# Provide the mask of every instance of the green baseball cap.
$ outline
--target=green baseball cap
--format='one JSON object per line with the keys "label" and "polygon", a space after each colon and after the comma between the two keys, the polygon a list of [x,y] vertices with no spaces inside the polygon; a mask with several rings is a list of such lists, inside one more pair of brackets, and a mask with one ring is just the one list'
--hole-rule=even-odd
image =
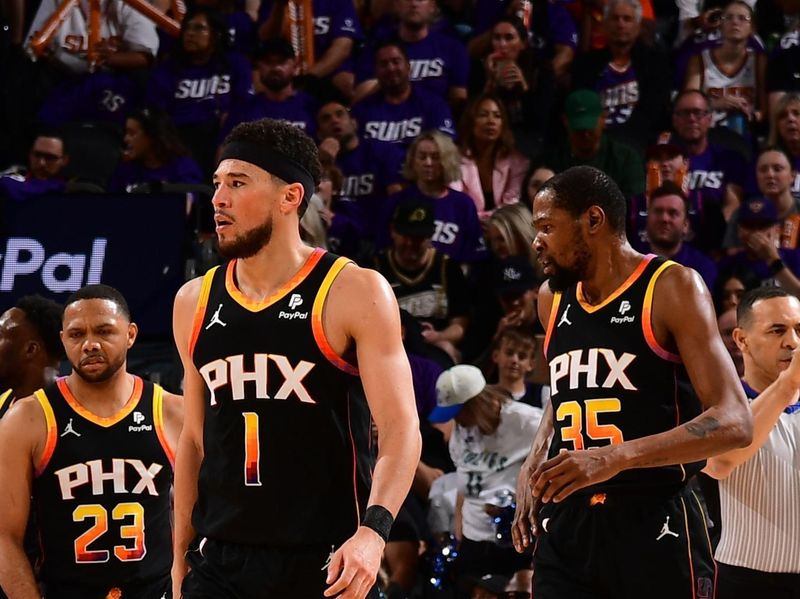
{"label": "green baseball cap", "polygon": [[603,111],[603,107],[601,103],[600,96],[594,91],[586,89],[580,89],[571,93],[567,98],[565,104],[565,112],[568,124],[569,130],[578,130],[595,129],[597,125],[599,117]]}

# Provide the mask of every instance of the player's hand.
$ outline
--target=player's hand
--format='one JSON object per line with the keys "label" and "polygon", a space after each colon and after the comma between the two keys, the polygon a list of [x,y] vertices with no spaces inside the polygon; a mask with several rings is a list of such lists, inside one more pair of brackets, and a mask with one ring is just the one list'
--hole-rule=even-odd
{"label": "player's hand", "polygon": [[517,480],[516,509],[511,528],[513,546],[518,553],[523,553],[531,544],[533,535],[537,534],[538,513],[541,506],[540,498],[532,496],[530,486],[531,468],[527,466],[527,461],[521,469]]}
{"label": "player's hand", "polygon": [[181,589],[182,585],[182,582],[188,571],[188,567],[185,560],[181,560],[180,563],[176,559],[173,563],[171,572],[172,590],[172,599],[181,599],[182,595]]}
{"label": "player's hand", "polygon": [[533,496],[540,499],[542,503],[562,501],[575,492],[591,485],[608,480],[622,470],[614,458],[616,449],[613,444],[605,447],[587,450],[569,451],[565,449],[561,449],[558,455],[540,465],[533,473],[531,477],[531,489]]}
{"label": "player's hand", "polygon": [[375,583],[385,546],[383,539],[374,531],[361,525],[352,537],[345,542],[333,555],[329,564],[326,583],[330,585],[324,593],[324,597],[336,597],[340,599],[364,599]]}

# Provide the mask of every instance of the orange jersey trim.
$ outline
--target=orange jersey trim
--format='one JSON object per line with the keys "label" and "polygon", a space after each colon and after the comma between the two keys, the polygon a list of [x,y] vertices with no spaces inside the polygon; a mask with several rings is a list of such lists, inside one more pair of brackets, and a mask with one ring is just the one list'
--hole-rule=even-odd
{"label": "orange jersey trim", "polygon": [[652,326],[652,306],[656,281],[665,269],[676,264],[674,261],[667,261],[656,270],[650,281],[646,290],[642,314],[642,322],[643,332],[648,345],[655,354],[665,360],[678,363],[682,362],[681,357],[664,349],[658,342],[655,336]]}
{"label": "orange jersey trim", "polygon": [[579,304],[587,313],[593,313],[603,308],[615,300],[631,286],[641,275],[651,260],[657,257],[653,254],[646,255],[636,268],[622,284],[604,300],[600,304],[592,305],[586,302],[583,298],[581,281],[577,284],[576,293],[576,297]]}
{"label": "orange jersey trim", "polygon": [[65,378],[57,379],[57,385],[70,407],[79,415],[87,420],[105,428],[112,426],[127,417],[136,407],[140,401],[143,389],[143,380],[139,377],[134,375],[134,385],[132,393],[125,405],[115,414],[109,417],[100,417],[85,408],[72,393],[68,386]]}
{"label": "orange jersey trim", "polygon": [[305,279],[326,252],[320,248],[316,248],[296,274],[286,283],[275,292],[260,302],[252,300],[242,293],[237,287],[234,279],[235,267],[237,260],[232,260],[227,267],[225,283],[227,291],[235,301],[250,312],[258,312],[281,300],[284,297]]}
{"label": "orange jersey trim", "polygon": [[213,279],[215,272],[220,267],[216,266],[206,272],[203,278],[200,292],[194,316],[188,348],[190,357],[192,357],[201,329],[207,308],[208,300]]}
{"label": "orange jersey trim", "polygon": [[42,389],[35,391],[34,395],[42,408],[45,417],[47,430],[45,447],[41,457],[35,469],[35,477],[40,476],[46,468],[54,452],[57,441],[57,431],[55,418],[53,410],[48,398]]}
{"label": "orange jersey trim", "polygon": [[315,340],[320,350],[330,362],[340,369],[349,374],[358,376],[358,369],[346,361],[333,350],[325,334],[322,318],[325,301],[327,297],[333,282],[339,273],[345,266],[351,262],[348,258],[341,257],[336,260],[323,281],[315,299],[312,309],[312,332]]}
{"label": "orange jersey trim", "polygon": [[561,292],[556,292],[553,297],[545,336],[543,349],[545,358],[546,359],[549,344],[555,325],[558,309],[560,305],[562,294]]}
{"label": "orange jersey trim", "polygon": [[153,398],[153,416],[157,437],[174,471],[175,459],[175,451],[170,445],[167,437],[164,423],[163,410],[163,388],[155,384]]}

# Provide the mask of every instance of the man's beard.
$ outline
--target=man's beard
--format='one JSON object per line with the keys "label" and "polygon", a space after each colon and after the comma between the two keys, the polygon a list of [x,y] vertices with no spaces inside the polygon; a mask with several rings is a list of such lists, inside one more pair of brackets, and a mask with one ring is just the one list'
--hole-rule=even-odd
{"label": "man's beard", "polygon": [[291,84],[291,78],[279,76],[269,75],[271,76],[262,77],[261,81],[264,86],[268,89],[273,92],[279,92],[283,90]]}
{"label": "man's beard", "polygon": [[551,261],[552,268],[555,272],[549,277],[549,286],[552,291],[561,292],[565,291],[585,278],[591,256],[590,250],[584,240],[577,235],[574,242],[575,254],[574,266],[568,267],[559,266],[555,261]]}
{"label": "man's beard", "polygon": [[88,383],[101,383],[110,380],[119,370],[125,363],[126,356],[124,353],[116,363],[105,362],[106,366],[103,370],[94,373],[90,375],[86,373],[81,369],[80,364],[71,363],[73,371],[82,379]]}
{"label": "man's beard", "polygon": [[244,259],[249,258],[257,254],[262,248],[268,244],[271,238],[272,230],[272,221],[269,219],[261,225],[242,234],[237,236],[229,242],[224,242],[220,240],[218,244],[221,256],[227,259]]}

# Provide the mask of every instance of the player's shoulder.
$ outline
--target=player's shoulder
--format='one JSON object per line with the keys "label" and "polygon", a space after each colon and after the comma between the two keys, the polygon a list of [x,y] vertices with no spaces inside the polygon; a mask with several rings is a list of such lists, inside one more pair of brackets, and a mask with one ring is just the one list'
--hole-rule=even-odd
{"label": "player's shoulder", "polygon": [[190,304],[193,308],[199,299],[204,280],[210,271],[208,271],[205,275],[194,278],[184,283],[179,289],[176,295],[175,302],[176,307]]}
{"label": "player's shoulder", "polygon": [[700,291],[707,291],[706,285],[697,271],[687,266],[682,265],[676,262],[669,261],[666,268],[660,274],[656,282],[654,293],[660,296],[672,296],[679,295],[674,299],[681,300],[680,293],[694,293]]}
{"label": "player's shoulder", "polygon": [[165,419],[169,422],[176,422],[179,427],[183,419],[183,396],[166,391],[163,392],[163,409]]}
{"label": "player's shoulder", "polygon": [[24,439],[30,439],[34,441],[40,434],[46,424],[45,414],[39,399],[34,395],[29,395],[15,401],[0,421],[0,429],[5,437],[11,432],[18,442]]}

